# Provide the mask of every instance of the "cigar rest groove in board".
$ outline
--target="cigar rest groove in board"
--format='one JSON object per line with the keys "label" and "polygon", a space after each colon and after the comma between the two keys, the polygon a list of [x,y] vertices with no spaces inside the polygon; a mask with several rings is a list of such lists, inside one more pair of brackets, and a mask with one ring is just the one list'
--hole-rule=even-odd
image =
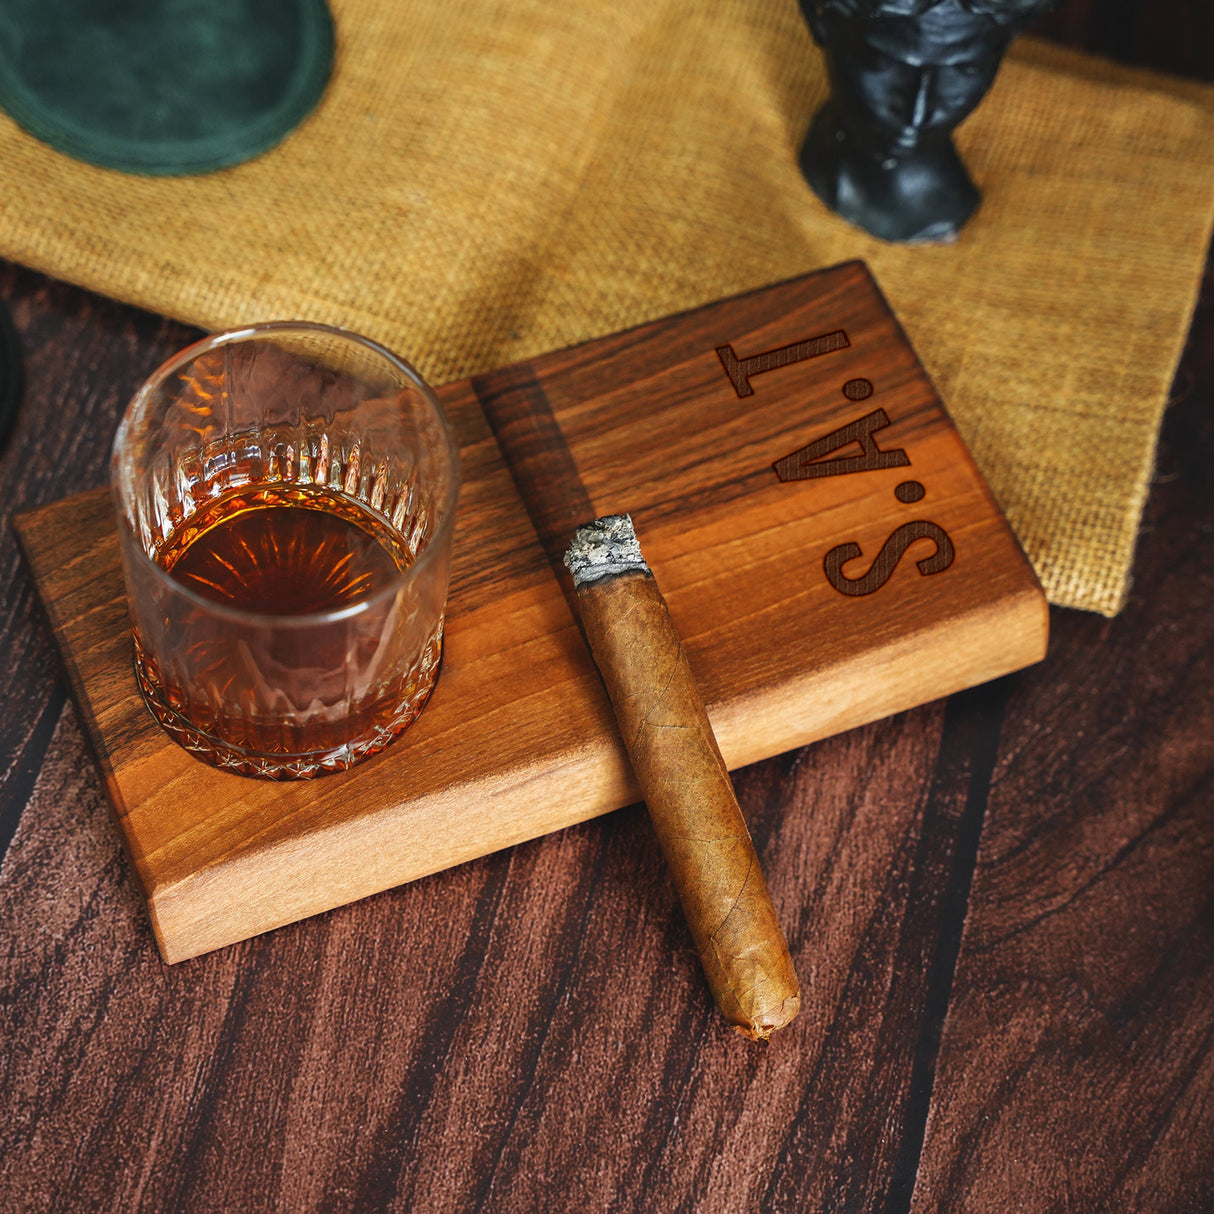
{"label": "cigar rest groove in board", "polygon": [[545,546],[564,520],[556,507],[533,523],[503,457],[504,429],[548,459],[553,482],[575,473],[593,508],[568,527],[595,515],[631,512],[680,632],[724,757],[731,769],[1001,675],[1044,656],[1048,618],[1041,588],[897,323],[862,264],[849,263],[440,389],[460,440],[464,468],[443,671],[426,712],[388,751],[349,772],[294,784],[265,783],[206,767],[173,744],[146,713],[135,687],[112,513],[105,489],[70,498],[19,518],[17,529],[166,960],[179,961],[639,800],[603,689]]}

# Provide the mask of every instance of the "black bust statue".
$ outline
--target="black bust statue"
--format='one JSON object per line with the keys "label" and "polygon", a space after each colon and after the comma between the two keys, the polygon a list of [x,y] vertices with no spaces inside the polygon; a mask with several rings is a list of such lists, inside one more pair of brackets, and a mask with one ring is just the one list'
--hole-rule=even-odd
{"label": "black bust statue", "polygon": [[1009,41],[1038,15],[1053,7],[1056,0],[799,0],[816,42],[825,50],[832,95],[815,116],[800,154],[801,169],[812,188],[829,207],[851,222],[884,239],[903,242],[951,240],[977,207],[980,196],[953,144],[951,130],[975,108],[992,83]]}

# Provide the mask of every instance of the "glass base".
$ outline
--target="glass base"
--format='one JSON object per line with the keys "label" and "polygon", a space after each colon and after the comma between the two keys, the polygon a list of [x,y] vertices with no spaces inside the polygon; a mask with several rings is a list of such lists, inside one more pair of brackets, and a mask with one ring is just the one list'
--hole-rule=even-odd
{"label": "glass base", "polygon": [[346,770],[383,750],[419,716],[437,680],[442,658],[442,630],[428,644],[408,686],[408,694],[374,727],[336,747],[300,754],[254,752],[203,731],[184,717],[168,703],[160,684],[153,678],[137,636],[134,640],[134,665],[139,688],[149,712],[172,739],[197,758],[213,766],[242,775],[274,780],[306,779]]}

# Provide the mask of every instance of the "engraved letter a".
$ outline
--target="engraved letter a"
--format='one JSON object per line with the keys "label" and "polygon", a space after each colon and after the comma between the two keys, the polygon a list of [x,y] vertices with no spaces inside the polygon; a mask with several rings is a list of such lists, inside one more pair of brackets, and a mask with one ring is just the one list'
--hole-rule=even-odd
{"label": "engraved letter a", "polygon": [[[878,409],[842,427],[775,462],[773,466],[781,482],[853,473],[909,465],[910,460],[903,449],[881,450],[873,436],[875,432],[889,425],[889,419],[884,409]],[[828,459],[823,458],[851,443],[859,443],[862,454]]]}

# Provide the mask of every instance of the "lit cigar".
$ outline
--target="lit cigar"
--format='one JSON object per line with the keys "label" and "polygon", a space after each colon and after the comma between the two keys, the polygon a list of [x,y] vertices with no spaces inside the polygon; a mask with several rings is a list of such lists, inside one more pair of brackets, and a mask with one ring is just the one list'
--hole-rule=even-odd
{"label": "lit cigar", "polygon": [[730,1025],[750,1039],[763,1040],[795,1018],[800,1006],[800,993],[791,958],[734,791],[665,600],[645,562],[629,516],[609,516],[578,528],[564,558],[573,578],[584,631],[608,691],[625,744],[717,1004]]}

